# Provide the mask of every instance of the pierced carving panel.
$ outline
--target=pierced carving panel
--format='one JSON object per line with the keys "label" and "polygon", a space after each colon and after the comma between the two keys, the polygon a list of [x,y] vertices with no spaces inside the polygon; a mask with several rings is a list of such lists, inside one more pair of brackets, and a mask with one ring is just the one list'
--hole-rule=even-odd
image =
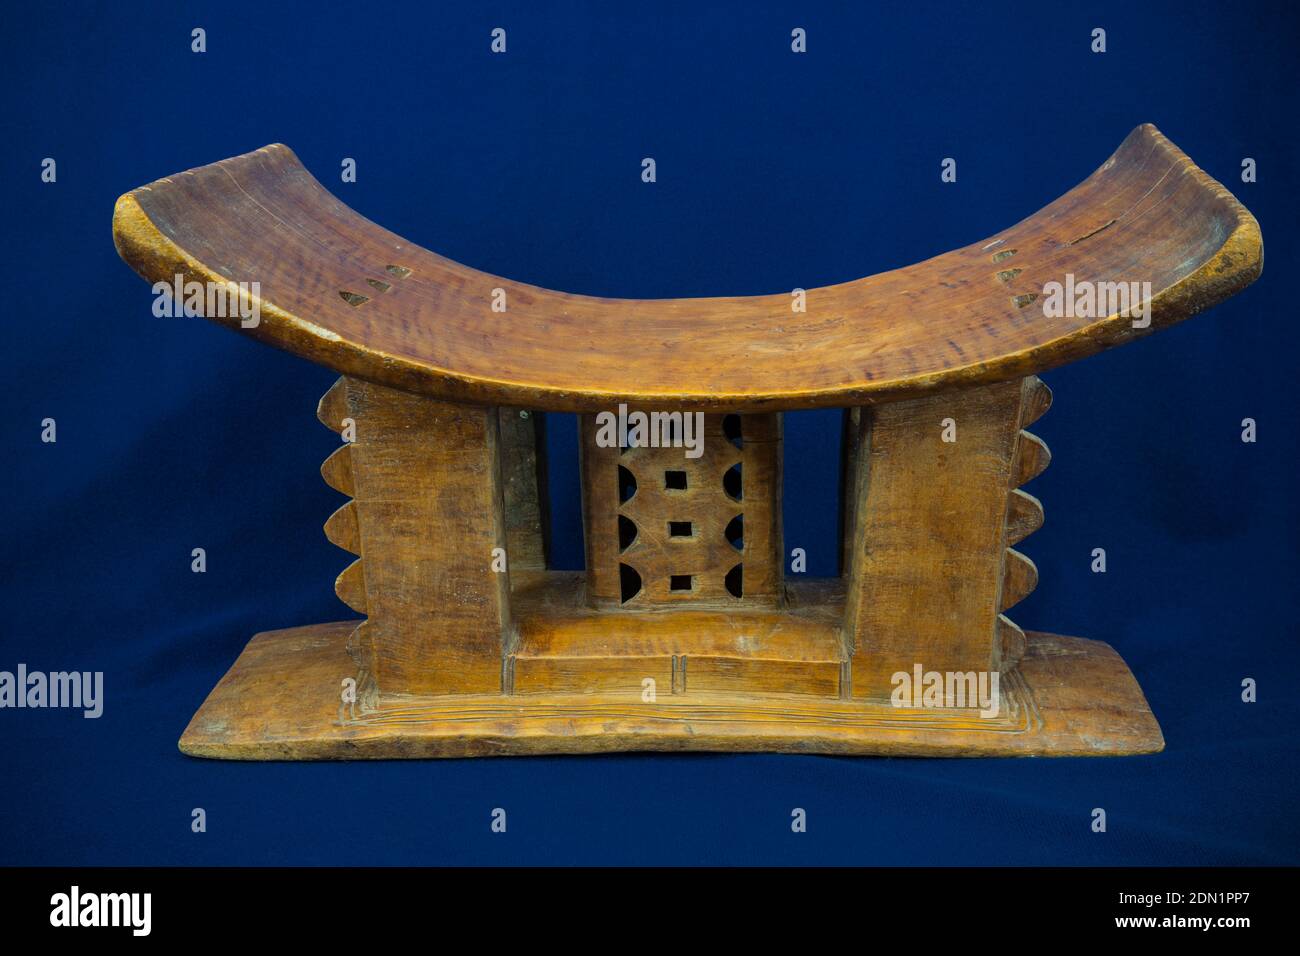
{"label": "pierced carving panel", "polygon": [[[778,414],[735,415],[704,414],[697,457],[689,457],[686,447],[608,446],[597,415],[582,415],[582,463],[589,602],[601,606],[777,606],[781,595],[780,465],[782,424]],[[678,422],[655,429],[657,435],[682,427],[682,413],[676,413]]]}

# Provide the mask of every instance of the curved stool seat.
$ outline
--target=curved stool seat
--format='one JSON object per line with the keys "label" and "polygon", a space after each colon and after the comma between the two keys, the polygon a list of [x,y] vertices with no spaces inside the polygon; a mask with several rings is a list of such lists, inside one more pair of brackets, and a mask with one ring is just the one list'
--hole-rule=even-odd
{"label": "curved stool seat", "polygon": [[[1049,465],[1048,447],[1028,430],[1053,398],[1036,373],[1185,319],[1246,287],[1262,270],[1261,233],[1252,215],[1153,127],[1142,126],[1087,180],[1036,214],[986,240],[898,270],[823,288],[748,297],[624,300],[565,294],[499,278],[444,259],[366,220],[329,194],[284,146],[273,146],[144,185],[117,201],[113,237],[122,256],[141,276],[187,297],[200,314],[340,372],[317,414],[343,441],[320,468],[326,483],[349,498],[325,523],[326,538],[357,557],[336,579],[335,594],[362,619],[257,634],[194,717],[180,742],[186,754],[256,759],[371,758],[656,750],[766,750],[813,753],[1087,755],[1150,753],[1164,746],[1159,726],[1127,665],[1107,643],[1023,629],[1006,615],[1036,587],[1039,572],[1020,544],[1044,523],[1043,505],[1023,488]],[[783,409],[843,407],[838,575],[814,580],[783,538],[783,496],[808,493],[783,481]],[[585,569],[556,570],[550,560],[545,425],[545,411],[578,412]],[[220,302],[243,283],[256,290],[255,316]]]}
{"label": "curved stool seat", "polygon": [[[199,281],[260,282],[261,323],[246,333],[351,376],[413,392],[466,402],[571,411],[599,411],[612,401],[746,411],[868,404],[1031,374],[1095,352],[1200,312],[1252,282],[1263,266],[1260,232],[1252,215],[1153,126],[1138,127],[1093,175],[1044,209],[988,239],[897,270],[806,292],[806,311],[793,311],[790,291],[764,296],[637,300],[606,299],[552,291],[486,274],[431,253],[356,214],[322,187],[286,146],[276,145],[153,182],[120,197],[114,216],[114,237],[122,257],[149,281],[170,283],[178,273]],[[1150,282],[1150,324],[1139,328],[1123,315],[1046,315],[1044,287],[1069,275],[1075,283]],[[506,312],[492,310],[495,289],[505,290]]]}

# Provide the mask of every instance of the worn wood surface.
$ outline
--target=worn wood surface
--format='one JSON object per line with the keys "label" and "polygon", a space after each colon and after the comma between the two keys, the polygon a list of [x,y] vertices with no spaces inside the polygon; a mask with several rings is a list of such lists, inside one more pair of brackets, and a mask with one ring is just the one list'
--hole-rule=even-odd
{"label": "worn wood surface", "polygon": [[499,410],[501,447],[500,454],[507,546],[510,570],[535,570],[547,568],[549,548],[550,527],[545,458],[545,415],[525,409],[503,408]]}
{"label": "worn wood surface", "polygon": [[[236,758],[396,757],[687,749],[890,754],[1121,754],[1160,750],[1161,733],[1125,664],[1106,644],[1025,631],[1006,615],[1037,586],[1038,571],[1022,542],[1044,523],[1043,505],[1022,487],[1048,467],[1049,449],[1027,429],[1052,403],[1036,373],[1184,319],[1247,286],[1262,270],[1261,236],[1252,215],[1153,127],[1140,126],[1090,178],[1044,209],[989,239],[895,271],[808,291],[806,312],[792,311],[790,295],[651,300],[595,299],[513,282],[441,258],[367,221],[334,198],[279,144],[157,181],[120,197],[113,235],[121,256],[150,281],[259,282],[261,322],[243,332],[343,373],[320,403],[319,418],[346,440],[320,467],[323,480],[349,498],[324,523],[329,540],[355,557],[336,579],[336,593],[362,620],[258,634],[195,716],[181,743],[187,754]],[[828,581],[784,580],[780,410],[844,407],[841,577]],[[544,411],[580,411],[586,573],[549,571]],[[671,448],[607,448],[594,441],[594,416],[623,404],[639,410],[706,411],[702,456]],[[894,675],[920,669],[1000,678],[1001,713],[984,718],[964,707],[893,707]],[[1150,282],[1150,325],[1121,314],[1048,316],[1041,307],[1046,282]]]}
{"label": "worn wood surface", "polygon": [[998,667],[997,617],[1001,592],[1009,602],[1014,590],[1025,586],[1019,576],[1008,589],[1004,565],[1019,570],[1020,565],[1005,558],[1005,524],[1023,392],[1022,382],[1013,381],[862,410],[854,496],[855,522],[849,574],[845,637],[853,665],[852,696],[885,701],[893,689],[891,676],[920,664],[925,670],[986,672]]}
{"label": "worn wood surface", "polygon": [[591,606],[581,598],[582,573],[551,572],[513,575],[512,612],[518,637],[509,659],[514,693],[571,693],[578,690],[624,692],[640,689],[646,677],[656,681],[655,693],[691,694],[719,688],[740,696],[746,693],[770,693],[838,697],[843,673],[842,632],[844,589],[838,580],[799,580],[786,584],[787,599],[781,607],[734,601],[723,604],[672,604],[671,614],[652,602],[614,611]]}
{"label": "worn wood surface", "polygon": [[[588,595],[596,605],[642,608],[650,606],[777,606],[781,600],[781,424],[780,415],[703,415],[700,456],[692,459],[679,447],[600,447],[594,415],[583,415],[580,421]],[[729,417],[734,435],[725,433]]]}
{"label": "worn wood surface", "polygon": [[[808,291],[806,312],[794,312],[789,289],[762,296],[622,301],[561,293],[491,275],[440,257],[364,219],[325,190],[285,146],[277,145],[155,181],[118,199],[113,235],[121,256],[147,280],[171,283],[178,274],[201,281],[260,283],[262,322],[244,333],[355,377],[458,401],[549,410],[600,411],[619,401],[662,407],[749,411],[860,405],[1026,376],[1154,331],[1210,307],[1253,281],[1262,269],[1262,244],[1256,220],[1230,194],[1151,125],[1139,126],[1093,175],[1042,210],[985,240],[900,269]],[[1141,329],[1123,315],[1046,317],[1039,297],[1048,281],[1063,281],[1068,272],[1078,281],[1150,281],[1152,323]],[[493,311],[494,289],[505,293],[505,311]]]}
{"label": "worn wood surface", "polygon": [[500,693],[502,686],[502,657],[509,626],[509,576],[492,570],[493,549],[507,547],[500,474],[498,417],[494,409],[450,404],[344,377],[320,401],[319,418],[337,432],[350,420],[355,440],[344,446],[351,473],[348,483],[353,499],[327,522],[326,533],[334,543],[361,556],[340,577],[335,587],[342,601],[368,618],[352,640],[370,706],[372,681],[381,693]]}
{"label": "worn wood surface", "polygon": [[[1053,396],[1049,387],[1036,376],[1029,376],[1021,384],[1021,396],[1018,419],[1019,430],[1016,436],[1004,525],[1003,543],[1007,549],[1003,567],[999,611],[1007,610],[1028,595],[1037,584],[1037,568],[1029,557],[1012,548],[1042,526],[1044,522],[1043,506],[1036,497],[1021,489],[1020,485],[1042,473],[1050,461],[1050,454],[1042,440],[1025,429],[1038,420],[1051,408]],[[1000,670],[1007,671],[1016,666],[1024,653],[1026,642],[1024,631],[1004,614],[998,613],[996,626],[995,659]]]}
{"label": "worn wood surface", "polygon": [[644,701],[640,686],[595,696],[589,694],[440,697],[399,696],[386,700],[378,711],[364,715],[340,705],[339,683],[352,664],[343,648],[353,623],[345,622],[257,634],[191,721],[180,742],[181,750],[193,756],[251,760],[366,759],[615,752],[620,751],[746,750],[797,753],[957,756],[1095,756],[1149,753],[1163,749],[1162,733],[1132,675],[1113,649],[1101,642],[1031,632],[1022,665],[1003,682],[999,715],[985,719],[970,711],[898,708],[859,700],[813,699],[780,694],[660,693],[653,702]]}

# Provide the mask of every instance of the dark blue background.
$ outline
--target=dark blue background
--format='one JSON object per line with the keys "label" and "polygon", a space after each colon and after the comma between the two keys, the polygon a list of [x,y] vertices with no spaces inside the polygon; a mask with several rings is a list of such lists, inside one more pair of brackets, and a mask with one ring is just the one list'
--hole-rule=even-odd
{"label": "dark blue background", "polygon": [[[1297,21],[1289,5],[1079,4],[1072,9],[912,3],[879,5],[737,4],[711,13],[683,5],[526,4],[251,6],[28,4],[7,9],[3,56],[3,428],[0,668],[104,670],[108,702],[98,722],[67,711],[0,711],[0,862],[63,864],[751,862],[1108,864],[1297,863],[1296,436],[1295,355]],[[1046,503],[1047,525],[1022,546],[1041,568],[1042,585],[1013,615],[1024,626],[1109,640],[1133,667],[1168,738],[1162,755],[1112,760],[923,760],[714,755],[266,765],[189,760],[175,746],[192,712],[255,631],[351,616],[331,591],[349,557],[326,542],[319,525],[341,502],[316,471],[338,440],[313,419],[333,373],[196,320],[153,318],[149,288],[116,257],[109,233],[114,198],[155,178],[282,140],[347,204],[414,241],[474,267],[566,291],[633,297],[765,293],[850,280],[967,244],[1015,222],[1087,177],[1135,125],[1150,120],[1256,213],[1266,240],[1268,267],[1255,287],[1183,326],[1046,375],[1058,401],[1037,427],[1057,462],[1029,488]],[[812,412],[787,417],[787,547],[806,547],[814,574],[833,572],[838,415]],[[567,418],[552,433],[558,560],[580,563],[573,425]],[[489,54],[489,30],[507,28],[508,54]],[[491,835],[489,812],[506,807],[510,832]],[[790,833],[790,808],[808,809],[808,833]],[[1107,548],[1109,573],[1089,573],[1092,548]],[[790,53],[792,27],[808,29],[808,54]],[[1259,680],[1259,703],[1239,702],[1244,676]],[[940,159],[958,159],[958,183],[940,183]],[[1108,53],[1089,52],[1092,27],[1108,29]],[[190,808],[207,809],[208,833],[190,833]],[[207,548],[208,573],[190,573],[191,548]],[[1090,832],[1091,808],[1108,810],[1109,833]],[[44,417],[58,419],[58,444],[38,440]],[[207,29],[208,53],[189,52],[193,26]],[[658,183],[639,181],[642,157],[658,160]],[[1245,416],[1259,420],[1258,444],[1238,438]],[[358,161],[356,184],[338,181],[343,156]],[[39,181],[44,156],[58,160],[57,184]],[[1240,182],[1244,156],[1258,160],[1259,182]]]}

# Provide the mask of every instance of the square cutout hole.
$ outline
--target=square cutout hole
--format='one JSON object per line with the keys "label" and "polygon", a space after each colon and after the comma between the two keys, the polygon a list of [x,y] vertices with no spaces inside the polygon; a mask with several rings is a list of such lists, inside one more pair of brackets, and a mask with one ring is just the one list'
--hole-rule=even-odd
{"label": "square cutout hole", "polygon": [[669,536],[675,538],[693,537],[693,524],[689,521],[669,521],[668,526]]}
{"label": "square cutout hole", "polygon": [[687,490],[687,473],[682,470],[667,470],[664,475],[665,481],[665,488],[669,490]]}
{"label": "square cutout hole", "polygon": [[675,592],[687,592],[693,590],[693,576],[688,574],[686,575],[670,575],[670,591]]}

